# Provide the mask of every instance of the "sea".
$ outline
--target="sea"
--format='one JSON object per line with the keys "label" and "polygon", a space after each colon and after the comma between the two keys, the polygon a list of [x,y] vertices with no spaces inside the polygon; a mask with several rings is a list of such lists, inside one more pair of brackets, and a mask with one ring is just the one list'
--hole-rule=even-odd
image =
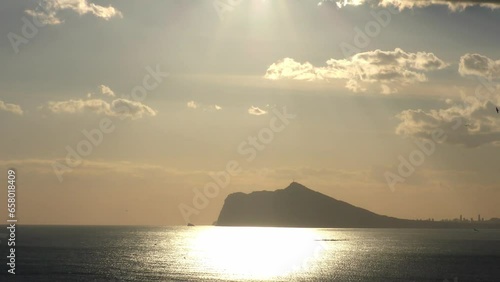
{"label": "sea", "polygon": [[15,275],[8,273],[7,257],[9,250],[3,237],[0,250],[3,261],[0,281],[450,281],[500,281],[500,230],[448,229],[337,229],[198,226],[192,227],[68,226],[20,226],[16,228]]}

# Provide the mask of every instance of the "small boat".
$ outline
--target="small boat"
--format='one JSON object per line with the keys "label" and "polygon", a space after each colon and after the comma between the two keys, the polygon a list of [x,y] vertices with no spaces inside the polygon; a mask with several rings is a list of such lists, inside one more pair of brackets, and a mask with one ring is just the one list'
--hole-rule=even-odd
{"label": "small boat", "polygon": [[196,226],[194,224],[190,223],[188,223],[187,226]]}

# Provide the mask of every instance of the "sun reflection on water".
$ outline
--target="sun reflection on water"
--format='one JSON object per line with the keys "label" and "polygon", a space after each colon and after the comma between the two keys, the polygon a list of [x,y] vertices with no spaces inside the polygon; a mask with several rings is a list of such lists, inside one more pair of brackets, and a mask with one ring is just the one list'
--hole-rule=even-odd
{"label": "sun reflection on water", "polygon": [[220,274],[220,279],[233,279],[264,280],[293,275],[298,275],[302,272],[312,271],[320,264],[325,248],[325,242],[320,241],[318,232],[313,229],[291,228],[234,227],[218,227],[216,228],[200,229],[197,235],[195,235],[189,250],[189,254],[198,264],[197,268],[208,272]]}

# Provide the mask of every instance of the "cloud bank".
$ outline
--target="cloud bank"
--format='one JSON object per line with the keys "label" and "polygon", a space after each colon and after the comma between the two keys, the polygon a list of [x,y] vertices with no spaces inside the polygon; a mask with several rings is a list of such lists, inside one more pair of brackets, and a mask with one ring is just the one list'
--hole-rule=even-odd
{"label": "cloud bank", "polygon": [[[496,9],[500,8],[500,1],[492,0],[486,0],[482,1],[478,0],[335,0],[331,1],[329,2],[335,2],[339,8],[346,6],[356,6],[361,5],[367,3],[375,6],[388,7],[392,6],[400,10],[418,8],[422,8],[436,5],[441,6],[447,6],[449,10],[457,12],[458,11],[462,11],[470,7],[478,6],[492,9]],[[325,0],[320,2],[326,2]]]}
{"label": "cloud bank", "polygon": [[443,69],[449,65],[432,53],[423,52],[411,53],[406,52],[398,47],[394,51],[384,51],[378,50],[359,53],[347,59],[331,59],[326,62],[326,66],[320,67],[315,67],[310,62],[300,63],[291,58],[286,58],[272,64],[267,70],[264,78],[272,80],[288,79],[310,81],[327,81],[333,79],[341,79],[346,80],[346,88],[354,92],[366,92],[367,86],[375,84],[379,86],[380,93],[387,94],[398,92],[398,88],[414,83],[427,81],[426,72]]}
{"label": "cloud bank", "polygon": [[[420,110],[406,110],[396,115],[400,122],[396,129],[396,133],[400,135],[411,136],[419,138],[430,139],[434,130],[439,129],[443,130],[447,135],[445,143],[461,145],[468,147],[476,147],[487,144],[500,145],[500,115],[496,111],[496,107],[500,107],[500,96],[497,94],[500,89],[500,85],[496,80],[500,80],[500,61],[493,60],[483,55],[477,54],[466,54],[460,58],[459,73],[463,76],[475,76],[479,78],[475,94],[467,96],[463,93],[460,99],[460,103],[454,103],[450,100],[447,100],[448,107],[443,109],[426,111]],[[485,80],[488,84],[484,84]]]}

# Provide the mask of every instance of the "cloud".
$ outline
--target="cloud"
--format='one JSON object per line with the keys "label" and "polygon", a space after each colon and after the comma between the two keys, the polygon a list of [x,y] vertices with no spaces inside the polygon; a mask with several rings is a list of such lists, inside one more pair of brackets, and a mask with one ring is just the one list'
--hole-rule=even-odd
{"label": "cloud", "polygon": [[268,112],[264,110],[259,108],[259,107],[252,106],[248,109],[248,113],[251,115],[255,115],[259,116],[260,115],[264,115],[268,113]]}
{"label": "cloud", "polygon": [[[388,7],[392,6],[400,10],[427,7],[435,5],[446,6],[452,11],[462,11],[470,7],[477,6],[484,7],[492,9],[496,9],[500,8],[500,1],[494,0],[448,0],[380,0],[327,0],[330,2],[335,2],[338,7],[351,6],[357,6],[365,3],[370,4],[377,6]],[[325,0],[320,2],[326,2]]]}
{"label": "cloud", "polygon": [[100,85],[99,87],[101,94],[106,95],[111,97],[115,97],[116,96],[115,94],[108,86],[104,85]]}
{"label": "cloud", "polygon": [[187,103],[187,107],[192,109],[196,109],[200,106],[194,101],[190,101],[188,102]]}
{"label": "cloud", "polygon": [[378,50],[359,53],[348,59],[331,59],[326,62],[326,66],[322,67],[315,67],[310,62],[300,63],[291,58],[286,58],[277,62],[272,64],[267,70],[264,78],[271,80],[287,79],[311,81],[328,81],[332,79],[340,79],[347,80],[345,87],[353,92],[364,92],[367,90],[366,86],[375,84],[379,85],[381,93],[385,94],[396,93],[399,87],[414,83],[427,81],[426,72],[443,69],[449,65],[432,53],[421,52],[413,53],[406,52],[397,47],[394,51],[384,51]]}
{"label": "cloud", "polygon": [[147,116],[156,116],[157,112],[148,106],[141,103],[137,101],[133,101],[125,99],[120,98],[112,101],[111,106],[112,111],[112,115],[117,116],[128,117],[132,119],[136,119],[141,118]]}
{"label": "cloud", "polygon": [[187,107],[191,109],[201,109],[204,111],[218,111],[222,109],[223,108],[216,104],[212,105],[203,105],[192,100],[188,102],[187,103]]}
{"label": "cloud", "polygon": [[340,8],[349,5],[356,6],[364,4],[365,0],[321,0],[318,4],[318,6],[322,6],[324,2],[335,2],[337,6],[338,7]]}
{"label": "cloud", "polygon": [[272,64],[266,71],[265,78],[272,80],[276,80],[285,78],[290,79],[302,80],[311,81],[318,80],[322,80],[323,78],[317,70],[319,70],[308,62],[302,64],[302,63],[297,62],[293,59],[289,58],[285,58],[282,60]]}
{"label": "cloud", "polygon": [[99,99],[91,99],[87,100],[78,100],[56,101],[52,101],[48,102],[46,106],[41,106],[53,113],[59,114],[64,113],[79,113],[87,111],[92,112],[99,113],[97,114],[104,113],[110,113],[110,107],[109,103]]}
{"label": "cloud", "polygon": [[114,100],[110,103],[100,99],[77,100],[57,101],[52,101],[39,107],[39,109],[45,112],[56,114],[72,114],[89,112],[90,113],[101,114],[115,117],[137,119],[147,116],[156,116],[157,112],[148,106],[136,101],[119,98]]}
{"label": "cloud", "polygon": [[470,75],[479,76],[492,79],[500,79],[500,60],[493,60],[483,55],[479,54],[472,54],[468,53],[460,58],[459,69],[459,73],[463,76]]}
{"label": "cloud", "polygon": [[400,113],[396,117],[401,121],[396,130],[396,134],[424,139],[433,139],[432,134],[437,130],[442,130],[447,138],[443,142],[449,144],[462,145],[468,147],[476,147],[487,144],[500,145],[500,115],[496,113],[495,109],[496,105],[500,104],[500,98],[491,96],[461,96],[462,104],[451,104],[451,101],[447,101],[447,107],[443,109],[426,111],[420,109],[414,110],[406,110]]}
{"label": "cloud", "polygon": [[0,111],[5,111],[18,115],[23,115],[23,111],[19,105],[14,104],[6,103],[0,100]]}
{"label": "cloud", "polygon": [[500,96],[497,94],[500,89],[500,84],[497,82],[500,78],[500,60],[496,61],[480,54],[473,54],[469,53],[464,55],[460,58],[459,69],[459,73],[463,76],[476,76],[480,84],[475,89],[475,95],[471,96],[467,96],[463,92],[460,98],[460,103],[457,103],[450,99],[445,99],[446,107],[442,109],[424,111],[420,109],[416,110],[407,110],[398,114],[397,117],[401,122],[396,129],[397,134],[419,138],[428,139],[432,139],[432,132],[438,129],[443,130],[446,134],[446,139],[444,143],[462,145],[468,147],[476,147],[489,144],[494,145],[500,145],[500,116],[496,111],[496,107],[500,107]]}
{"label": "cloud", "polygon": [[42,0],[39,4],[37,8],[32,10],[25,10],[27,14],[37,18],[40,23],[52,25],[60,24],[64,21],[57,17],[57,12],[64,10],[70,10],[75,12],[80,15],[88,14],[89,13],[99,18],[106,20],[116,17],[122,18],[123,17],[122,13],[110,5],[106,7],[90,3],[86,0]]}

